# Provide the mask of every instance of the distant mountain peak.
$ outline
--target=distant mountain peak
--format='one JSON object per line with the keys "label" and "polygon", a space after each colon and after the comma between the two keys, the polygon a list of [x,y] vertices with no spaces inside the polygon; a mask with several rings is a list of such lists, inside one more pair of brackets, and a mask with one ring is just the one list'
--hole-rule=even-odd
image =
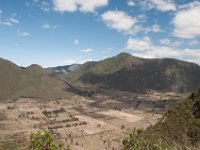
{"label": "distant mountain peak", "polygon": [[31,64],[31,65],[26,68],[28,69],[43,69],[43,67],[37,64]]}
{"label": "distant mountain peak", "polygon": [[124,52],[121,53],[116,56],[119,57],[128,57],[133,56],[131,54]]}

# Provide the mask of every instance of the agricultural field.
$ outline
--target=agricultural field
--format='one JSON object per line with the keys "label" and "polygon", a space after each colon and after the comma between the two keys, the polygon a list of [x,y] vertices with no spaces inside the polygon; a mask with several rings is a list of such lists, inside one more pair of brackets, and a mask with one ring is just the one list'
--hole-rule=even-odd
{"label": "agricultural field", "polygon": [[[156,123],[161,116],[165,109],[161,104],[164,102],[168,103],[170,100],[170,96],[166,95],[162,97],[154,93],[154,97],[150,94],[146,95],[125,96],[123,97],[99,95],[89,98],[78,96],[73,96],[67,99],[58,100],[56,101],[42,102],[38,99],[22,98],[15,102],[9,101],[0,104],[0,144],[4,144],[9,141],[15,141],[17,139],[25,138],[26,139],[21,141],[21,147],[26,148],[26,143],[29,139],[30,133],[37,131],[46,130],[50,131],[57,137],[62,140],[63,145],[65,148],[69,148],[73,150],[99,150],[106,149],[111,150],[120,149],[122,145],[122,139],[126,137],[134,128],[145,128]],[[164,104],[165,108],[168,104]]]}

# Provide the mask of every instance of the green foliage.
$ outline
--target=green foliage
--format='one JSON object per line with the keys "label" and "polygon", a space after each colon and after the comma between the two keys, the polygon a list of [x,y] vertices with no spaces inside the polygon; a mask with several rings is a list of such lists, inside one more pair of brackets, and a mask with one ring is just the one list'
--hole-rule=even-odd
{"label": "green foliage", "polygon": [[133,133],[127,138],[123,140],[124,149],[127,150],[174,150],[174,147],[172,146],[167,146],[160,138],[156,143],[150,142],[152,141],[149,141],[142,137],[143,131],[144,130],[138,129],[134,129]]}
{"label": "green foliage", "polygon": [[31,145],[31,149],[34,150],[61,150],[61,145],[57,146],[59,145],[56,145],[55,140],[53,136],[50,132],[46,131],[42,131],[44,132],[35,132],[30,135]]}
{"label": "green foliage", "polygon": [[134,130],[134,132],[127,138],[123,141],[124,147],[124,149],[137,150],[178,150],[193,149],[191,150],[199,149],[200,145],[200,119],[199,115],[200,109],[200,89],[196,92],[191,94],[191,95],[188,99],[180,100],[180,102],[175,106],[169,110],[163,118],[155,125],[148,128],[143,132],[139,132],[138,130]]}

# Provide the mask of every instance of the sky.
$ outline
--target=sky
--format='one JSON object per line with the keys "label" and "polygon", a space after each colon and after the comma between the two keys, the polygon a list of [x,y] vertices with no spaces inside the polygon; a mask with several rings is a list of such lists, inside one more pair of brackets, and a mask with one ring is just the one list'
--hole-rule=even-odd
{"label": "sky", "polygon": [[111,57],[123,52],[127,52],[135,56],[146,58],[173,58],[200,64],[200,0],[0,0],[0,57],[10,60],[21,66],[28,66],[32,64],[38,64],[44,67],[67,65],[77,63],[83,63],[87,61],[96,61]]}

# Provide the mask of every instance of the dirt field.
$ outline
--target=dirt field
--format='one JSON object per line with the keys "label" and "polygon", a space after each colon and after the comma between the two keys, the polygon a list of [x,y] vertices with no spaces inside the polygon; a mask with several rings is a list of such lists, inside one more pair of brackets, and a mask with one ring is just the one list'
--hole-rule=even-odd
{"label": "dirt field", "polygon": [[[117,150],[121,149],[122,139],[135,128],[145,128],[150,125],[155,124],[162,115],[139,109],[141,104],[132,101],[110,98],[105,96],[102,98],[98,94],[97,98],[92,98],[88,99],[79,96],[75,96],[68,99],[53,101],[46,103],[41,103],[40,100],[34,99],[20,99],[15,102],[0,103],[0,141],[7,140],[12,140],[12,135],[27,137],[28,138],[30,133],[39,130],[49,130],[59,137],[63,142],[65,147],[69,146],[73,150],[101,150],[105,149],[112,150]],[[1,150],[1,143],[0,148]]]}

